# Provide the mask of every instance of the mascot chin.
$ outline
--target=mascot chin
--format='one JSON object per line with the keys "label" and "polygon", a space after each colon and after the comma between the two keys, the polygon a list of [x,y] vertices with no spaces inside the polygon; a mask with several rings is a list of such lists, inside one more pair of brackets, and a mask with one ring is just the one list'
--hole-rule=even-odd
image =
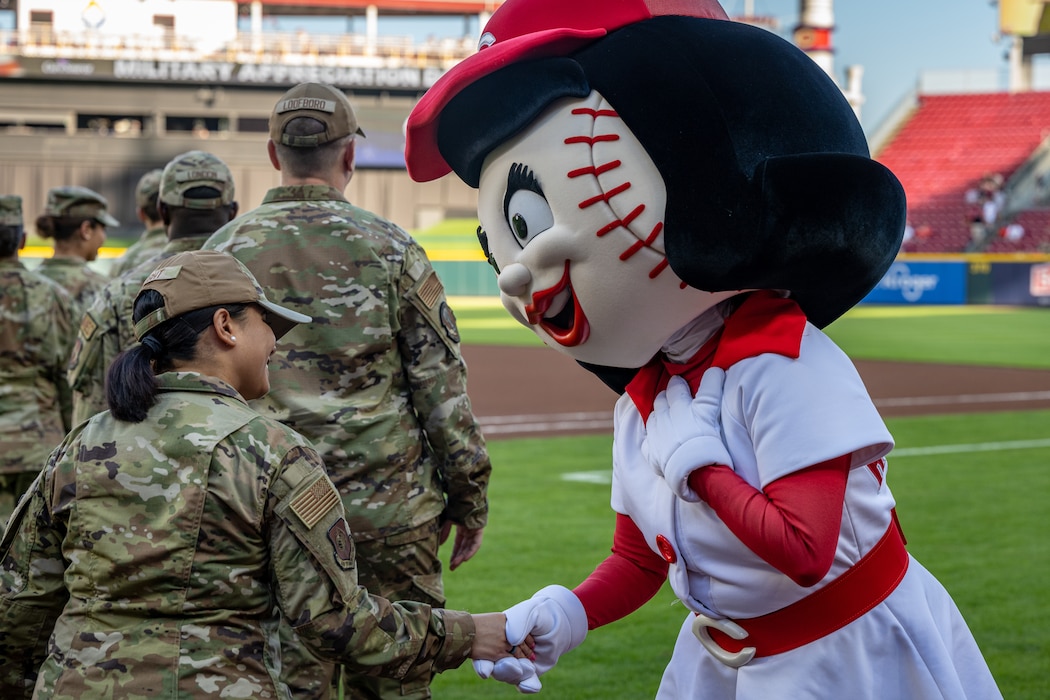
{"label": "mascot chin", "polygon": [[478,672],[536,693],[540,677],[593,629],[630,614],[668,582],[688,611],[657,695],[661,698],[1001,698],[975,641],[947,591],[906,551],[886,477],[891,438],[850,360],[820,330],[860,301],[884,274],[899,249],[905,222],[905,195],[894,174],[871,159],[859,121],[833,81],[801,51],[769,32],[731,21],[715,0],[507,0],[486,23],[478,51],[445,74],[421,99],[407,122],[406,160],[411,177],[424,182],[452,172],[479,191],[480,244],[496,272],[503,306],[551,347],[572,357],[622,395],[615,406],[612,505],[617,514],[612,554],[573,590],[553,584],[506,611],[511,644],[534,635],[536,659],[475,664]]}

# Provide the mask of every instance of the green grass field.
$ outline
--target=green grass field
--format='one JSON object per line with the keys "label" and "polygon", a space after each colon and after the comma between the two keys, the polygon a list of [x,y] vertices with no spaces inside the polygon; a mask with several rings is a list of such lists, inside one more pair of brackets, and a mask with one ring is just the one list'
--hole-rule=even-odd
{"label": "green grass field", "polygon": [[[1050,488],[1050,410],[888,419],[898,447],[890,458],[890,481],[911,552],[948,588],[966,618],[1006,698],[1013,700],[1035,700],[1050,697],[1050,543],[1045,534]],[[449,606],[478,612],[504,609],[551,582],[573,587],[603,559],[610,547],[614,516],[608,505],[611,435],[584,437],[490,441],[494,468],[491,486],[491,515],[482,550],[473,560],[445,577]],[[925,308],[860,307],[833,324],[827,331],[855,358],[933,361],[1048,368],[1050,311],[1039,309]],[[626,619],[592,632],[585,643],[543,678],[545,698],[652,698],[685,612],[667,587],[653,601]],[[493,302],[453,300],[465,343],[537,343],[528,331],[519,330]],[[437,677],[434,696],[457,699],[520,697],[514,688],[476,678],[469,664]]]}

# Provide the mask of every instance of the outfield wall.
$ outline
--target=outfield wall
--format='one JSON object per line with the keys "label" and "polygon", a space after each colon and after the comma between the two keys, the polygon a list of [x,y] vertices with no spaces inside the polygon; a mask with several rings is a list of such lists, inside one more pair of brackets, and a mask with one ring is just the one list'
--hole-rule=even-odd
{"label": "outfield wall", "polygon": [[[1017,254],[911,254],[898,257],[885,276],[861,303],[889,305],[953,305],[972,304],[1050,307],[1050,254]],[[480,260],[481,252],[457,250],[452,253],[436,250],[428,252],[449,296],[500,296],[495,274],[487,262]],[[41,258],[50,256],[51,248],[41,247],[26,248],[21,256],[29,268],[35,267]],[[100,259],[91,265],[105,273],[110,263],[123,250],[103,249]]]}
{"label": "outfield wall", "polygon": [[[884,278],[861,303],[913,305],[948,305],[977,304],[1023,306],[1050,306],[1050,254],[958,255],[903,255],[896,260]],[[444,283],[448,294],[454,296],[499,296],[495,274],[487,263],[475,261],[434,259],[433,264]]]}
{"label": "outfield wall", "polygon": [[982,304],[1020,306],[1050,306],[1050,254],[1018,254],[918,255],[901,255],[891,266],[888,272],[862,303],[914,305]]}

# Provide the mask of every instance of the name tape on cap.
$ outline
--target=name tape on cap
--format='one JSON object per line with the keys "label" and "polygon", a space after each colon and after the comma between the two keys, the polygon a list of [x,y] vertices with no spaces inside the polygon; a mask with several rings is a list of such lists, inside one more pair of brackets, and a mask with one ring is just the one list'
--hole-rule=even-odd
{"label": "name tape on cap", "polygon": [[305,110],[322,111],[328,113],[334,113],[336,110],[336,102],[331,100],[326,100],[318,98],[303,98],[291,98],[284,101],[277,106],[276,113],[281,113],[298,110]]}

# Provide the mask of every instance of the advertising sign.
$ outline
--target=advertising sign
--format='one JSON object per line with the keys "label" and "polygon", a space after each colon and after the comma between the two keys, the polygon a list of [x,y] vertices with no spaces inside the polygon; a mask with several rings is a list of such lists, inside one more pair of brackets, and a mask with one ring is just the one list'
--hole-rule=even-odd
{"label": "advertising sign", "polygon": [[939,262],[895,262],[877,286],[864,298],[863,303],[893,304],[965,304],[967,296],[967,265],[962,261]]}

